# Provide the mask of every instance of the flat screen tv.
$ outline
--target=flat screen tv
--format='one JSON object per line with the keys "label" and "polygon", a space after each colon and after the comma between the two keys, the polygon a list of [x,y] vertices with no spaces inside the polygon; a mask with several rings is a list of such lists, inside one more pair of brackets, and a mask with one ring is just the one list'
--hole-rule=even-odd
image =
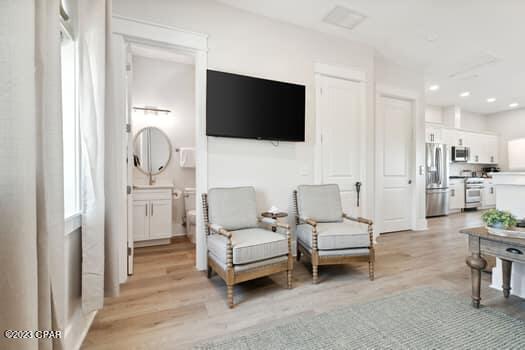
{"label": "flat screen tv", "polygon": [[245,138],[280,141],[304,141],[305,135],[305,86],[301,85],[275,81],[216,71],[208,70],[207,75],[206,135],[211,136]]}

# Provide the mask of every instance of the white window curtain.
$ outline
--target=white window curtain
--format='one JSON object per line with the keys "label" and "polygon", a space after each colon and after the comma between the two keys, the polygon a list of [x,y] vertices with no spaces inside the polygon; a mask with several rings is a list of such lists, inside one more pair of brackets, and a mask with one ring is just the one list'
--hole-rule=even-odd
{"label": "white window curtain", "polygon": [[[1,270],[0,296],[0,329],[36,330],[41,329],[64,330],[65,317],[64,274],[64,231],[61,96],[60,63],[59,0],[19,0],[15,1],[2,1],[0,7],[0,29],[1,35],[0,78],[0,162],[0,265]],[[59,340],[38,340],[14,341],[0,336],[0,349],[51,349],[62,347]]]}
{"label": "white window curtain", "polygon": [[78,9],[79,29],[79,73],[81,146],[82,150],[82,199],[83,203],[82,224],[82,306],[84,313],[102,308],[105,289],[109,295],[117,295],[119,286],[118,277],[118,234],[104,228],[110,218],[105,218],[105,213],[111,208],[105,208],[105,154],[112,149],[105,146],[106,103],[106,92],[108,63],[110,36],[111,1],[101,0],[79,1]]}

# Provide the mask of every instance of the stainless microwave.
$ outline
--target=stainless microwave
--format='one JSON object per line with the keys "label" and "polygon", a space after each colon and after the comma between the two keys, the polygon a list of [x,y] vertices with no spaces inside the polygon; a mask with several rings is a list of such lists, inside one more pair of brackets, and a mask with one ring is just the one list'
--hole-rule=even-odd
{"label": "stainless microwave", "polygon": [[453,146],[452,149],[451,154],[452,152],[451,157],[453,162],[467,162],[469,157],[469,148],[467,147],[463,147]]}

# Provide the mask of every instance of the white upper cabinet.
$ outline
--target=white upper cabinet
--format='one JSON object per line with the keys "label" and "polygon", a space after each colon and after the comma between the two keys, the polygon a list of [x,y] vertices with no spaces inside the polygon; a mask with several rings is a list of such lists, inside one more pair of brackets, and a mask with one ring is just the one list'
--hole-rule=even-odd
{"label": "white upper cabinet", "polygon": [[447,128],[432,124],[426,124],[426,143],[442,143],[446,145],[448,150],[450,151],[452,147],[469,147],[469,158],[468,163],[477,164],[498,164],[499,143],[498,136],[496,135],[459,129]]}
{"label": "white upper cabinet", "polygon": [[446,145],[447,145],[447,147],[457,146],[458,144],[458,131],[455,129],[443,128],[441,132],[442,139],[442,143]]}
{"label": "white upper cabinet", "polygon": [[426,142],[429,143],[442,143],[442,128],[438,126],[427,125],[426,128],[426,134],[425,132],[426,138]]}
{"label": "white upper cabinet", "polygon": [[480,164],[496,164],[498,161],[498,137],[495,135],[490,135],[470,132],[465,134],[465,140],[466,144],[470,149],[469,163]]}
{"label": "white upper cabinet", "polygon": [[499,148],[499,141],[497,136],[495,135],[486,135],[485,151],[488,162],[488,164],[497,164],[499,160],[498,158]]}

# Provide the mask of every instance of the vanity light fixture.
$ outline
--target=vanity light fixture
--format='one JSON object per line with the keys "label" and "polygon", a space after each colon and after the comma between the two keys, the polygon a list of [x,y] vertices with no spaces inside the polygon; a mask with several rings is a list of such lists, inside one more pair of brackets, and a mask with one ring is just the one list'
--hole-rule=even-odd
{"label": "vanity light fixture", "polygon": [[515,108],[519,106],[519,103],[515,102],[514,102],[510,104],[509,105],[510,108]]}
{"label": "vanity light fixture", "polygon": [[496,101],[496,98],[492,97],[490,99],[489,97],[486,101],[489,103],[492,103]]}
{"label": "vanity light fixture", "polygon": [[428,89],[431,91],[436,91],[440,89],[440,86],[436,84],[432,84],[434,85],[430,85]]}
{"label": "vanity light fixture", "polygon": [[460,93],[460,94],[459,96],[463,98],[470,96],[471,93],[468,91],[467,91]]}
{"label": "vanity light fixture", "polygon": [[137,111],[141,111],[146,115],[150,114],[157,115],[160,113],[167,115],[172,112],[171,111],[171,110],[155,108],[156,107],[133,107],[133,110]]}

